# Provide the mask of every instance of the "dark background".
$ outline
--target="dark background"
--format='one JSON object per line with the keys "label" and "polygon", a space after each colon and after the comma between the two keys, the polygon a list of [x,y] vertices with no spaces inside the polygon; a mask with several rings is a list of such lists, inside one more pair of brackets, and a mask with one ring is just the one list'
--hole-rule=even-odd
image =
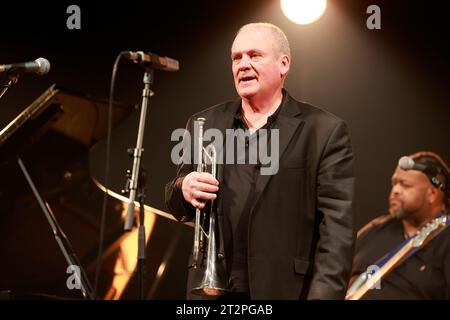
{"label": "dark background", "polygon": [[[179,60],[181,68],[177,73],[157,72],[153,89],[156,94],[150,101],[150,110],[146,124],[144,163],[149,172],[147,204],[164,211],[164,185],[176,173],[170,158],[170,152],[175,143],[170,141],[171,131],[184,126],[189,115],[204,108],[236,96],[232,79],[229,51],[235,33],[240,26],[248,22],[265,21],[278,25],[285,31],[291,43],[292,67],[285,87],[296,98],[324,108],[346,120],[350,128],[354,145],[357,183],[356,212],[358,227],[386,211],[391,175],[400,156],[422,150],[435,151],[448,161],[449,79],[449,50],[447,45],[450,34],[448,14],[438,1],[329,1],[327,10],[320,20],[308,26],[295,25],[284,17],[278,1],[192,1],[101,2],[73,1],[2,4],[0,64],[30,61],[42,56],[51,61],[52,68],[49,74],[42,76],[28,74],[23,76],[18,84],[0,103],[0,125],[1,129],[51,84],[55,83],[76,91],[107,98],[112,66],[116,55],[123,50],[139,50],[150,51]],[[126,148],[135,145],[139,115],[137,111],[113,132],[111,188],[119,192],[125,181],[124,171],[132,166],[126,153]],[[119,66],[115,100],[140,106],[143,70],[125,60]],[[366,7],[375,3],[381,7],[381,30],[367,30],[366,25]],[[81,7],[81,30],[67,30],[66,25],[66,9],[72,3]],[[92,150],[92,172],[99,180],[103,180],[104,143]],[[6,81],[6,75],[0,75],[0,81]]]}

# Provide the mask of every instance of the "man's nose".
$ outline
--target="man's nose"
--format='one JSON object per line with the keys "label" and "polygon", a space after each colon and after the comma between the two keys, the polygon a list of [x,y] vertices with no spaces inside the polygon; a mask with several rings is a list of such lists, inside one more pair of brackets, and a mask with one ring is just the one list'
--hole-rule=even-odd
{"label": "man's nose", "polygon": [[400,192],[400,186],[398,184],[394,184],[392,187],[391,191],[391,195],[398,195]]}
{"label": "man's nose", "polygon": [[246,55],[244,55],[239,62],[239,70],[245,70],[250,68],[251,64],[251,58]]}

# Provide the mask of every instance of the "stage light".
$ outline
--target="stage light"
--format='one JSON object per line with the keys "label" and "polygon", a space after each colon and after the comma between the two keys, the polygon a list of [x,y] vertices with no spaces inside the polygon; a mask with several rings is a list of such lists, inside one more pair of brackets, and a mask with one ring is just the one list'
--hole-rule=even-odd
{"label": "stage light", "polygon": [[309,24],[319,19],[324,12],[326,8],[327,4],[327,0],[281,0],[280,2],[282,10],[286,17],[295,23],[300,24]]}

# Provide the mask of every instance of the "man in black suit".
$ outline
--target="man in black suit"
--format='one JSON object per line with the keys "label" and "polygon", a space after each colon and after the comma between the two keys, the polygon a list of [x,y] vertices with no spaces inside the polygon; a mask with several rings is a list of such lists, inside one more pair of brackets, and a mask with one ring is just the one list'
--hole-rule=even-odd
{"label": "man in black suit", "polygon": [[[200,116],[206,119],[205,130],[215,128],[225,136],[231,130],[247,133],[234,139],[226,139],[223,146],[227,155],[236,148],[232,142],[241,141],[245,148],[226,159],[225,164],[218,164],[217,180],[208,173],[197,173],[193,155],[184,158],[179,165],[176,177],[166,185],[166,203],[171,213],[180,221],[191,221],[195,214],[195,208],[203,208],[208,200],[215,199],[224,241],[229,293],[230,298],[273,299],[344,299],[350,274],[354,242],[353,209],[354,180],[353,173],[353,152],[346,124],[339,118],[321,109],[295,100],[282,88],[290,67],[290,49],[286,36],[278,27],[267,23],[254,23],[242,27],[234,40],[231,50],[232,70],[239,99],[220,104],[193,115],[187,123],[187,133],[194,133],[195,120]],[[272,158],[270,164],[259,155],[256,161],[241,162],[251,156],[251,146],[262,141],[262,148],[270,149]],[[190,268],[188,290],[199,275],[199,269]]]}

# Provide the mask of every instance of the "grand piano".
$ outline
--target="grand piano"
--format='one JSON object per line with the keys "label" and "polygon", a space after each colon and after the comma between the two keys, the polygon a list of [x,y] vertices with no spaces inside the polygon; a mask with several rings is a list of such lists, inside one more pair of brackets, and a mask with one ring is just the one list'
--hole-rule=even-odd
{"label": "grand piano", "polygon": [[[89,171],[89,159],[91,150],[106,136],[108,101],[77,93],[53,85],[39,97],[0,132],[0,273],[0,299],[82,299],[81,291],[67,287],[67,263],[56,241],[48,222],[17,163],[18,156],[23,162],[42,197],[47,203],[74,250],[91,283],[95,282],[102,207],[104,192],[108,193],[104,238],[104,247],[96,293],[98,299],[137,299],[139,294],[136,274],[137,254],[137,228],[129,232],[123,232],[123,224],[127,206],[127,198],[105,188]],[[145,205],[145,224],[146,228],[145,299],[184,299],[189,250],[192,245],[192,229],[173,220],[170,214]],[[133,107],[114,102],[112,123],[114,128],[133,112]]]}

